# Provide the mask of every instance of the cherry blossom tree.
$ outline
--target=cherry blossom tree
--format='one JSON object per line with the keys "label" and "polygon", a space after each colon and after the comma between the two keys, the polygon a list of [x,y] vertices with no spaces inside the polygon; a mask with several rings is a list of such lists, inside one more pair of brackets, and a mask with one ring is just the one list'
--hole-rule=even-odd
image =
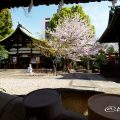
{"label": "cherry blossom tree", "polygon": [[98,54],[99,51],[104,51],[105,53],[108,47],[108,45],[106,44],[102,44],[98,42],[94,42],[94,43],[90,49],[89,51],[89,55],[94,55]]}
{"label": "cherry blossom tree", "polygon": [[87,55],[89,55],[92,49],[94,42],[95,37],[95,33],[92,30],[91,24],[90,26],[84,18],[84,20],[79,17],[79,15],[76,15],[71,18],[65,18],[62,23],[58,23],[58,24],[54,30],[55,31],[49,31],[52,37],[51,44],[55,48],[57,52],[55,53],[59,56],[64,56],[68,58],[76,59],[80,56]]}
{"label": "cherry blossom tree", "polygon": [[95,37],[95,33],[92,29],[92,26],[89,24],[88,23],[86,19],[81,19],[78,13],[72,17],[71,18],[67,17],[61,22],[60,20],[52,32],[52,30],[49,30],[49,32],[51,35],[52,36],[50,41],[52,45],[56,52],[56,56],[66,57],[64,58],[75,60],[80,59],[81,56],[88,56],[97,54],[101,49],[104,50],[105,48],[106,47],[96,41]]}

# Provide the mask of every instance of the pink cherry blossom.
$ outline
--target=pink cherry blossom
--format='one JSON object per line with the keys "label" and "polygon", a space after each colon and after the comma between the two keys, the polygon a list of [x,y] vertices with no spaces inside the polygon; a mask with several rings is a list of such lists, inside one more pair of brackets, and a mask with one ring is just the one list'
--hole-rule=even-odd
{"label": "pink cherry blossom", "polygon": [[88,24],[86,20],[82,20],[79,15],[75,15],[74,17],[70,18],[65,18],[62,22],[61,24],[60,21],[54,30],[54,31],[49,30],[49,32],[51,35],[52,36],[50,41],[52,46],[57,50],[57,56],[64,56],[71,59],[77,59],[81,56],[85,55],[89,55],[94,54],[101,49],[101,45],[95,42],[95,33],[90,29],[92,29],[90,25]]}

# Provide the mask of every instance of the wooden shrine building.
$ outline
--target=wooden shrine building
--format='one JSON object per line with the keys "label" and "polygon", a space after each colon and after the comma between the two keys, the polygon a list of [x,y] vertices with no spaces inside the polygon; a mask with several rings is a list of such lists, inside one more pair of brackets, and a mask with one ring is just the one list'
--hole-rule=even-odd
{"label": "wooden shrine building", "polygon": [[101,74],[102,74],[109,77],[111,76],[112,77],[120,77],[120,6],[116,6],[115,8],[111,8],[109,18],[108,26],[102,35],[99,40],[100,43],[118,43],[119,49],[119,55],[117,55],[118,61],[118,62],[111,63],[106,65],[103,65],[101,68]]}
{"label": "wooden shrine building", "polygon": [[[52,67],[52,63],[50,59],[51,58],[48,58],[42,55],[41,54],[40,48],[33,47],[33,40],[32,42],[33,38],[35,40],[40,40],[36,38],[31,34],[33,33],[31,33],[20,24],[19,24],[14,32],[12,33],[6,38],[1,41],[0,40],[0,45],[4,45],[7,50],[9,51],[9,56],[8,63],[5,64],[7,64],[7,68],[25,69],[29,66],[30,62],[31,63],[33,68],[50,68]],[[3,67],[2,65],[1,67]]]}

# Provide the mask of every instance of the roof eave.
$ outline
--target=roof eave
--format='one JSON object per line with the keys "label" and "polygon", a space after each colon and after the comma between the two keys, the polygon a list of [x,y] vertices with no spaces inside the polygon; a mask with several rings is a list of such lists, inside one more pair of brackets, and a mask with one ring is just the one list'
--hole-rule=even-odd
{"label": "roof eave", "polygon": [[[31,1],[32,0],[11,0],[13,1],[9,0],[0,0],[0,8],[2,9],[7,8],[22,7],[28,7],[30,5]],[[34,6],[43,5],[52,5],[53,4],[58,5],[59,4],[61,0],[33,0],[33,4]],[[95,2],[108,1],[113,1],[111,0],[64,0],[65,5],[66,4],[81,3]]]}
{"label": "roof eave", "polygon": [[115,14],[111,22],[106,29],[98,41],[98,42],[103,43],[112,43],[120,41],[119,39],[120,35],[119,37],[119,31],[118,30],[120,27],[120,22],[119,24],[120,18],[120,10],[119,12]]}

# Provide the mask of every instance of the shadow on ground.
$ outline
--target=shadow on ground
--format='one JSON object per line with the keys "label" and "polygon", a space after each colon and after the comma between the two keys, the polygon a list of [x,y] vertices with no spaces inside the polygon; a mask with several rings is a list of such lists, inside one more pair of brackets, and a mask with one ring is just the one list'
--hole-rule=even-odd
{"label": "shadow on ground", "polygon": [[67,79],[75,79],[88,80],[104,80],[106,79],[99,74],[100,73],[86,73],[74,72],[76,73],[71,73],[62,74],[61,73],[62,77],[57,79],[64,79],[62,80]]}

